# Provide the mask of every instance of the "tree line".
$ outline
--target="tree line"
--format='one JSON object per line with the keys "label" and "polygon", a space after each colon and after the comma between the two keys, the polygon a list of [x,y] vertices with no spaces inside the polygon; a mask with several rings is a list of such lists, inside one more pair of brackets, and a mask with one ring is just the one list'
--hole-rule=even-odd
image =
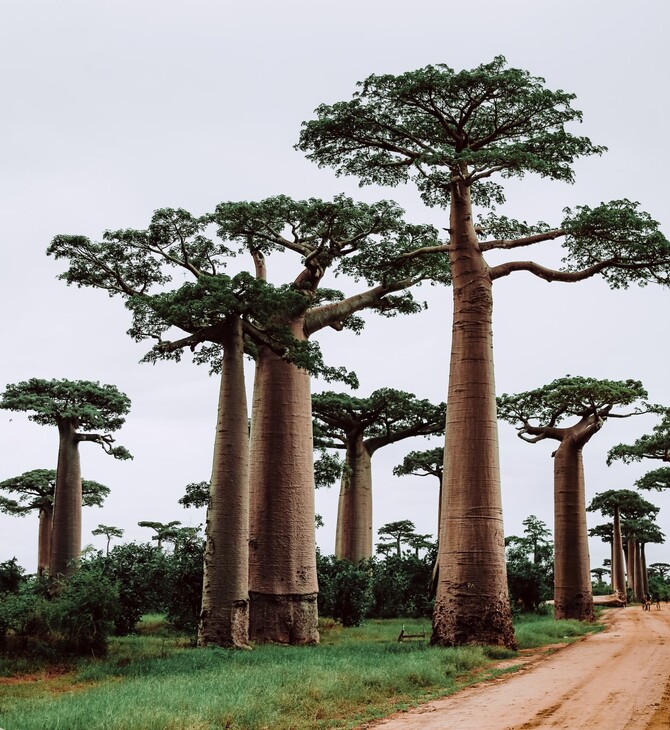
{"label": "tree line", "polygon": [[[618,405],[633,405],[646,396],[637,382],[556,382],[534,393],[496,399],[492,335],[493,283],[521,271],[549,282],[575,283],[598,276],[613,288],[670,282],[670,244],[650,215],[628,199],[564,209],[563,220],[553,225],[513,220],[497,211],[505,202],[504,180],[529,175],[572,183],[576,159],[604,153],[605,148],[569,131],[582,119],[572,94],[547,88],[543,79],[511,67],[500,56],[474,69],[458,72],[441,64],[398,75],[373,75],[361,82],[350,100],[320,105],[302,128],[296,147],[318,164],[358,178],[362,185],[414,184],[426,205],[444,210],[444,229],[408,223],[393,201],[363,204],[346,197],[297,201],[283,195],[256,202],[223,202],[205,216],[174,208],[156,211],[147,228],[106,231],[98,242],[79,235],[56,235],[46,253],[67,265],[60,277],[69,284],[96,288],[123,300],[132,317],[130,336],[154,342],[144,360],[180,359],[185,350],[220,374],[220,393],[208,507],[199,644],[246,646],[250,640],[298,644],[318,642],[311,375],[356,385],[355,374],[325,363],[314,337],[325,329],[362,331],[362,311],[390,317],[422,310],[413,292],[422,283],[449,285],[454,298],[447,393],[432,644],[446,646],[474,643],[515,646],[507,584],[498,451],[498,414],[516,424],[526,440],[558,439],[554,465],[556,495],[572,490],[578,506],[564,509],[568,499],[556,496],[556,553],[557,617],[589,618],[593,611],[584,548],[582,448]],[[373,452],[389,436],[381,432],[365,437],[346,407],[346,421],[320,423],[316,444],[346,451],[341,506],[340,550],[355,557],[368,550],[367,468]],[[63,420],[58,426],[69,434],[57,472],[56,511],[61,481],[77,480],[77,422]],[[553,240],[563,245],[564,262],[558,270],[526,257]],[[282,286],[268,283],[268,266],[279,257],[295,261],[293,273]],[[250,427],[243,363],[246,354],[256,362]],[[651,436],[643,444],[612,451],[611,458],[646,458],[652,452]],[[347,293],[324,286],[325,279],[342,275],[354,291]],[[237,255],[248,262],[247,270],[229,276],[226,268]],[[517,253],[524,258],[489,264],[488,253]],[[23,404],[5,399],[0,406],[27,410]],[[577,418],[577,425],[557,426],[568,415]],[[68,567],[59,562],[51,575],[67,573]],[[337,410],[337,395],[321,397]],[[180,287],[174,282],[177,272],[189,278]],[[102,434],[95,439],[106,448],[111,443]],[[169,340],[175,327],[184,336]]]}

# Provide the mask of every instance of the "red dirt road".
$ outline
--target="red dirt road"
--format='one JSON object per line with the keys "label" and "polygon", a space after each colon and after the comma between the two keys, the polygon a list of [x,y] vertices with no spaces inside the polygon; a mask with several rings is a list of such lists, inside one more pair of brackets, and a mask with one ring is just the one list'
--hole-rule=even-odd
{"label": "red dirt road", "polygon": [[[640,606],[607,610],[603,616],[608,629],[562,648],[550,655],[536,655],[517,672],[467,688],[450,697],[430,702],[408,712],[396,714],[384,720],[366,726],[378,730],[540,730],[560,728],[570,730],[670,730],[670,606],[663,604],[662,610],[643,611]],[[512,660],[505,665],[522,664],[520,660]]]}

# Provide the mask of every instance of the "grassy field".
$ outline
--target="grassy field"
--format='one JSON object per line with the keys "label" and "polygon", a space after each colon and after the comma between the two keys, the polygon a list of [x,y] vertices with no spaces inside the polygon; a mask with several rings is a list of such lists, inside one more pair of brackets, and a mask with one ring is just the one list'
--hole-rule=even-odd
{"label": "grassy field", "polygon": [[[321,645],[313,647],[260,646],[251,651],[191,648],[186,639],[167,633],[159,616],[144,618],[137,636],[112,639],[108,658],[48,666],[0,660],[0,728],[7,730],[205,730],[228,728],[243,730],[315,730],[319,728],[349,728],[435,697],[447,695],[466,685],[495,674],[494,661],[515,655],[507,650],[474,647],[447,649],[428,648],[427,638],[398,643],[402,620],[368,621],[361,627],[346,629],[327,620],[321,624]],[[515,624],[521,649],[571,640],[598,628],[573,621],[555,622],[551,617],[524,617]],[[430,632],[430,621],[404,621],[405,630],[412,633]]]}

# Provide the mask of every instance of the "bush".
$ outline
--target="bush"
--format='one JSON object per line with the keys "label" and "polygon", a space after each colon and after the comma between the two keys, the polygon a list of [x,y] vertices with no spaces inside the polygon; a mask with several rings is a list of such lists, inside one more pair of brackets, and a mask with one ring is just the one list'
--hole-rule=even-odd
{"label": "bush", "polygon": [[430,557],[418,558],[412,555],[391,556],[375,564],[373,589],[374,595],[374,606],[371,614],[377,618],[396,618],[408,617],[419,618],[431,615],[433,603],[430,594],[432,575],[432,561]]}
{"label": "bush", "polygon": [[198,537],[189,537],[177,541],[174,548],[174,552],[166,557],[165,569],[165,583],[168,589],[165,595],[163,603],[167,622],[175,628],[196,637],[201,606],[203,582],[204,540]]}
{"label": "bush", "polygon": [[24,578],[25,570],[17,564],[16,558],[11,559],[0,563],[0,594],[7,593],[18,593],[19,588]]}
{"label": "bush", "polygon": [[60,635],[61,650],[69,653],[102,655],[106,654],[108,638],[114,629],[116,619],[120,612],[119,593],[117,585],[104,575],[99,566],[83,564],[79,570],[59,585],[58,593],[52,603],[53,625]]}
{"label": "bush", "polygon": [[163,612],[165,599],[171,588],[166,581],[168,557],[152,543],[127,543],[113,548],[107,556],[100,553],[88,559],[87,564],[102,571],[105,576],[118,587],[119,611],[116,617],[114,630],[117,635],[127,635],[135,631],[136,624],[143,614],[151,612]]}

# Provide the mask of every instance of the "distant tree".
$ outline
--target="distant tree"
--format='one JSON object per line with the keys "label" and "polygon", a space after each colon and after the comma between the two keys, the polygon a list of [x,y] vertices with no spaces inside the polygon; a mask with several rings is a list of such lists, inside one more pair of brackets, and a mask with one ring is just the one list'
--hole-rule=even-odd
{"label": "distant tree", "polygon": [[434,405],[427,400],[417,399],[414,394],[389,388],[375,390],[368,398],[360,398],[341,393],[325,392],[313,395],[312,404],[314,423],[315,443],[323,448],[344,450],[346,454],[342,475],[338,511],[335,555],[340,559],[348,559],[354,562],[372,557],[372,457],[382,447],[416,436],[428,436],[444,432],[445,404]]}
{"label": "distant tree", "polygon": [[[49,565],[53,509],[56,480],[56,471],[51,469],[36,469],[0,482],[0,490],[18,495],[18,501],[0,497],[0,512],[20,516],[24,516],[33,511],[37,511],[39,517],[38,540],[38,559],[37,572],[41,576]],[[109,493],[109,488],[95,481],[82,479],[82,506],[100,506]]]}
{"label": "distant tree", "polygon": [[[608,490],[595,495],[588,507],[587,511],[599,511],[605,516],[611,516],[613,520],[611,531],[607,530],[603,535],[612,544],[612,584],[613,592],[617,593],[622,600],[626,600],[626,588],[624,572],[624,566],[625,562],[621,524],[622,519],[636,519],[656,514],[659,510],[655,506],[641,497],[638,493],[631,490]],[[635,563],[629,563],[629,582],[632,589],[633,585],[632,577],[635,573]]]}
{"label": "distant tree", "polygon": [[653,520],[658,510],[656,506],[650,515],[634,519],[622,519],[622,531],[627,547],[629,573],[632,577],[631,587],[637,601],[642,601],[649,592],[649,581],[646,564],[646,544],[651,543],[664,543],[665,537]]}
{"label": "distant tree", "polygon": [[[378,530],[380,541],[377,552],[386,553],[386,547],[392,547],[395,551],[396,557],[402,557],[402,544],[410,544],[410,540],[416,535],[414,522],[407,520],[401,520],[384,524]],[[380,545],[383,549],[379,550]]]}
{"label": "distant tree", "polygon": [[393,473],[397,476],[433,476],[438,480],[439,486],[438,511],[438,528],[439,530],[440,517],[439,513],[442,501],[441,496],[444,471],[444,447],[439,447],[422,451],[413,451],[407,454],[400,465],[394,466]]}
{"label": "distant tree", "polygon": [[110,433],[120,429],[130,408],[130,399],[113,385],[101,385],[97,382],[34,379],[7,386],[0,398],[0,408],[31,413],[29,419],[41,425],[57,426],[59,436],[59,449],[51,537],[49,576],[52,581],[71,573],[78,562],[81,548],[81,524],[82,490],[79,444],[83,442],[98,443],[106,453],[118,459],[133,458],[123,446],[113,446],[114,440]]}
{"label": "distant tree", "polygon": [[670,573],[670,564],[662,562],[659,562],[648,565],[649,572],[653,572],[660,576],[663,580],[667,579]]}
{"label": "distant tree", "polygon": [[610,575],[611,570],[603,566],[598,568],[595,568],[590,571],[595,580],[593,588],[594,588],[594,595],[605,595],[609,592],[610,588],[604,581],[604,576]]}
{"label": "distant tree", "polygon": [[514,603],[525,611],[535,611],[542,602],[551,598],[554,567],[554,554],[553,543],[548,539],[551,534],[545,523],[534,515],[531,515],[522,522],[525,528],[522,536],[509,536],[505,538],[507,566],[507,573],[510,596]]}
{"label": "distant tree", "polygon": [[[556,619],[594,620],[594,612],[591,587],[585,504],[585,489],[582,452],[585,445],[601,428],[607,419],[628,417],[645,411],[641,401],[647,394],[638,380],[614,381],[580,377],[567,376],[535,390],[515,395],[502,395],[498,400],[498,412],[501,419],[516,425],[519,437],[533,444],[548,438],[559,441],[558,449],[552,454],[554,461],[555,575],[554,610]],[[616,411],[617,407],[629,407],[627,412]],[[570,425],[563,425],[567,419],[574,419]]]}
{"label": "distant tree", "polygon": [[157,547],[161,551],[164,542],[173,542],[179,533],[179,526],[181,523],[178,519],[167,523],[163,523],[156,521],[140,521],[136,524],[141,527],[146,527],[155,531],[155,533],[151,539],[156,541]]}
{"label": "distant tree", "polygon": [[111,539],[115,537],[119,538],[123,536],[124,530],[117,527],[100,524],[92,532],[93,536],[104,535],[107,539],[105,555],[109,555],[109,550]]}
{"label": "distant tree", "polygon": [[[454,302],[445,453],[445,480],[439,562],[440,576],[433,625],[433,643],[445,645],[474,643],[514,645],[505,574],[497,436],[492,337],[493,282],[521,271],[550,282],[578,282],[599,274],[613,289],[655,281],[667,285],[670,280],[670,245],[658,229],[658,224],[627,199],[566,211],[562,223],[553,228],[545,224],[530,225],[491,213],[478,219],[472,206],[493,209],[504,202],[504,188],[493,179],[521,178],[530,173],[549,179],[573,182],[575,159],[605,151],[571,131],[583,115],[571,106],[575,95],[547,89],[544,80],[520,69],[508,67],[503,56],[472,69],[457,72],[442,63],[397,75],[372,75],[360,83],[352,99],[318,106],[314,119],[304,123],[298,146],[317,164],[334,168],[337,174],[356,175],[362,184],[392,185],[413,181],[427,204],[448,209],[449,243],[408,254],[417,257],[438,251],[450,256]],[[489,251],[508,252],[556,240],[563,239],[566,253],[560,271],[527,258],[490,264],[484,258]]]}

